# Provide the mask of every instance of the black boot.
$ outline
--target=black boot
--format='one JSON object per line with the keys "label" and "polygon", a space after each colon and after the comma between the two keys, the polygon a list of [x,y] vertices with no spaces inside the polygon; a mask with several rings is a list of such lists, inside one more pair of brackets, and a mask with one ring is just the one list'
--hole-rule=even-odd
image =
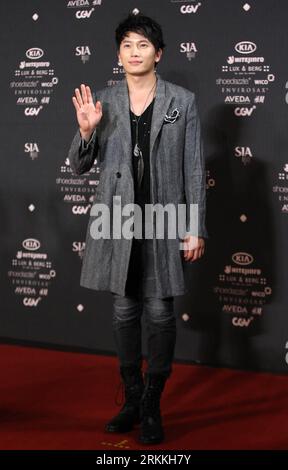
{"label": "black boot", "polygon": [[145,374],[145,387],[141,403],[141,424],[139,441],[143,444],[154,444],[162,442],[164,438],[164,434],[161,415],[160,404],[161,395],[164,388],[167,377],[159,374]]}
{"label": "black boot", "polygon": [[105,427],[106,431],[111,432],[127,432],[132,430],[133,426],[140,423],[140,403],[144,388],[143,376],[140,368],[135,366],[120,366],[120,373],[123,381],[125,393],[125,402],[119,413],[108,422]]}

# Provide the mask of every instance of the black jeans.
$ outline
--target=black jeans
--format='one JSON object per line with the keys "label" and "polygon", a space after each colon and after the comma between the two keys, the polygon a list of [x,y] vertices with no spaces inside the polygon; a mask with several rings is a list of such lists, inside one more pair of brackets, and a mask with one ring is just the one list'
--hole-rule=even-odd
{"label": "black jeans", "polygon": [[159,373],[167,377],[171,374],[176,340],[176,320],[174,312],[174,297],[169,297],[162,299],[152,296],[156,283],[154,268],[154,261],[152,240],[140,240],[133,239],[131,255],[125,293],[124,297],[113,292],[113,331],[117,352],[121,366],[134,365],[141,367],[142,361],[141,328],[141,318],[143,311],[146,317],[148,327],[147,336],[148,364],[147,373]]}

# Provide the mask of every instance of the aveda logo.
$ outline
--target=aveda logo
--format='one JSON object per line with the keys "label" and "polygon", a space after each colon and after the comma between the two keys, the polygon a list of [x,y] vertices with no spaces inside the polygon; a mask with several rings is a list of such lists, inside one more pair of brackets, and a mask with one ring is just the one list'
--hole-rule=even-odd
{"label": "aveda logo", "polygon": [[253,256],[248,253],[244,252],[237,252],[239,253],[234,253],[232,256],[232,260],[233,260],[235,264],[242,265],[248,265],[252,263],[254,261]]}
{"label": "aveda logo", "polygon": [[30,49],[26,51],[26,57],[29,59],[37,60],[37,59],[41,58],[44,54],[43,50],[35,47],[36,48],[30,48]]}
{"label": "aveda logo", "polygon": [[248,41],[243,41],[236,44],[235,49],[238,53],[243,54],[250,54],[256,51],[257,47],[255,43]]}
{"label": "aveda logo", "polygon": [[23,248],[28,249],[26,250],[34,251],[40,248],[40,242],[38,240],[31,238],[27,238],[29,239],[25,239],[22,243]]}

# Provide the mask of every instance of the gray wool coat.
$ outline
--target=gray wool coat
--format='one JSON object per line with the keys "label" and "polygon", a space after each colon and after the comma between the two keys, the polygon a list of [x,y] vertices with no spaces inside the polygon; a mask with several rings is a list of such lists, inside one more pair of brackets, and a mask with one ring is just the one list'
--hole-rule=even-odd
{"label": "gray wool coat", "polygon": [[[94,219],[93,206],[100,202],[106,204],[112,209],[113,196],[121,196],[121,206],[134,202],[134,190],[131,134],[129,108],[129,98],[126,77],[112,87],[106,87],[93,94],[94,99],[101,100],[103,113],[102,118],[87,146],[84,146],[78,129],[72,141],[68,156],[73,173],[77,176],[90,171],[96,157],[100,170],[99,182],[95,192],[88,223],[83,261],[80,280],[80,285],[87,288],[115,292],[124,296],[132,243],[132,239],[121,237],[117,239],[109,238],[94,239],[89,230]],[[157,73],[157,86],[152,118],[150,138],[150,158],[151,202],[165,205],[169,203],[178,204],[198,204],[198,236],[208,237],[205,225],[206,187],[205,169],[199,116],[194,93],[182,87],[166,81]],[[179,249],[179,238],[171,239],[166,235],[161,239],[153,237],[157,297],[161,298],[185,294],[189,288],[185,282],[183,251]],[[180,112],[175,122],[164,119],[166,115],[175,117],[175,107]]]}

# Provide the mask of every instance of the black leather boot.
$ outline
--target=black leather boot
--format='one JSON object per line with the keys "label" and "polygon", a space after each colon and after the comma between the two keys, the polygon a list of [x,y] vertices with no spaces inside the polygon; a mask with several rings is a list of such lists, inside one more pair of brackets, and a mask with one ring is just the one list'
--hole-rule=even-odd
{"label": "black leather boot", "polygon": [[140,423],[140,403],[144,388],[144,384],[142,372],[140,368],[135,366],[120,366],[120,372],[124,386],[125,402],[119,413],[108,422],[105,427],[106,431],[111,432],[127,432],[133,429],[133,426]]}
{"label": "black leather boot", "polygon": [[162,422],[160,406],[160,401],[167,377],[159,374],[147,374],[145,376],[145,387],[142,399],[140,412],[141,422],[139,441],[143,444],[154,444],[162,442],[164,438],[164,431],[162,426]]}

